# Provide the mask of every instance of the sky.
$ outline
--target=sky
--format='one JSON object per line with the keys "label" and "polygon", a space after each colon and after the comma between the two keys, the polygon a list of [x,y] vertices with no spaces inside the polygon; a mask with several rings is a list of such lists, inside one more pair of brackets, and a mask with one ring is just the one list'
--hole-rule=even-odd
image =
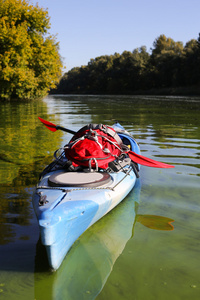
{"label": "sky", "polygon": [[121,54],[124,51],[131,51],[142,46],[146,46],[148,52],[153,46],[153,42],[162,34],[173,39],[175,41],[180,41],[184,44],[193,39],[197,39],[200,31],[200,19],[199,15],[200,9],[200,0],[29,0],[33,4],[38,3],[39,7],[47,9],[50,17],[51,26],[50,33],[55,35],[60,47],[59,52],[63,60],[64,66],[66,67],[65,72],[75,67],[80,67],[83,65],[87,65],[90,60],[102,55],[111,55],[117,52]]}

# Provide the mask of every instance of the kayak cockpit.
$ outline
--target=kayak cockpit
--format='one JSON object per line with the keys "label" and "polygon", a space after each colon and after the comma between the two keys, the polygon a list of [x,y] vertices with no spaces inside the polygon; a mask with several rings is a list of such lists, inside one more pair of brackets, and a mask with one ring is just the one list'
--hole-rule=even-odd
{"label": "kayak cockpit", "polygon": [[96,187],[111,183],[112,179],[108,172],[60,172],[59,173],[55,173],[51,175],[48,179],[48,184],[53,187]]}

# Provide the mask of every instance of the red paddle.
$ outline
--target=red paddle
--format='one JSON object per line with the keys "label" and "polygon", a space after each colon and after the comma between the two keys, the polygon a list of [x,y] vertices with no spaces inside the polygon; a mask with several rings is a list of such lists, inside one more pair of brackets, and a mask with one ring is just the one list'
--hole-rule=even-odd
{"label": "red paddle", "polygon": [[161,168],[174,168],[174,166],[157,161],[151,159],[143,156],[131,151],[127,152],[127,153],[133,162],[137,162],[136,163],[150,167]]}
{"label": "red paddle", "polygon": [[50,130],[54,132],[58,130],[61,130],[72,134],[76,134],[76,132],[69,129],[67,129],[59,125],[56,125],[39,117],[38,117],[41,122]]}
{"label": "red paddle", "polygon": [[[150,167],[161,168],[173,168],[174,166],[159,162],[135,153],[136,152],[130,151],[127,152],[127,153],[133,162],[146,166]],[[59,125],[56,125],[39,117],[38,117],[41,122],[50,130],[54,132],[58,130],[61,130],[72,134],[76,134],[76,132],[69,129],[67,129]]]}

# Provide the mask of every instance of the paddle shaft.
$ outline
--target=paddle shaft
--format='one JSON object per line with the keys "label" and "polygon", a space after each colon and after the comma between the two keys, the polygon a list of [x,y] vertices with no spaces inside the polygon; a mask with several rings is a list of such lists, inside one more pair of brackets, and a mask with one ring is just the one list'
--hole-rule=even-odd
{"label": "paddle shaft", "polygon": [[65,128],[59,125],[55,125],[57,126],[55,127],[57,130],[61,130],[69,133],[74,135],[75,133],[76,135],[76,132],[72,130]]}

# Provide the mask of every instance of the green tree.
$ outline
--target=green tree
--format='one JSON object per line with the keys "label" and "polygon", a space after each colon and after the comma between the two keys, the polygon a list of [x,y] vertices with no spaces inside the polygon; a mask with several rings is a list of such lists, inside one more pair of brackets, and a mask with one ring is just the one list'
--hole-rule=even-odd
{"label": "green tree", "polygon": [[89,71],[89,73],[88,80],[89,78],[87,89],[92,93],[103,93],[107,92],[108,87],[108,83],[110,79],[110,70],[112,69],[113,61],[113,56],[103,55],[105,56],[96,57],[95,59],[91,59],[89,63],[88,64],[87,71]]}
{"label": "green tree", "polygon": [[175,42],[172,38],[168,38],[164,35],[160,35],[153,43],[154,48],[152,51],[151,59],[152,71],[152,76],[154,79],[154,86],[159,88],[166,87],[170,87],[180,85],[180,72],[179,72],[181,65],[184,47],[182,42]]}
{"label": "green tree", "polygon": [[34,6],[27,0],[0,0],[0,99],[31,99],[44,97],[50,88],[54,88],[61,75],[62,62],[58,52],[59,48],[56,38],[48,33],[48,29],[50,29],[50,19],[47,10],[41,9],[38,5]]}
{"label": "green tree", "polygon": [[154,48],[152,51],[152,56],[160,55],[162,54],[169,53],[182,54],[183,48],[183,43],[178,41],[179,42],[175,42],[173,39],[169,38],[168,38],[164,35],[160,35],[154,42],[153,44]]}
{"label": "green tree", "polygon": [[184,85],[199,85],[200,81],[200,48],[198,40],[193,39],[186,43],[186,44],[184,48],[184,61],[183,65],[182,72],[184,76]]}

